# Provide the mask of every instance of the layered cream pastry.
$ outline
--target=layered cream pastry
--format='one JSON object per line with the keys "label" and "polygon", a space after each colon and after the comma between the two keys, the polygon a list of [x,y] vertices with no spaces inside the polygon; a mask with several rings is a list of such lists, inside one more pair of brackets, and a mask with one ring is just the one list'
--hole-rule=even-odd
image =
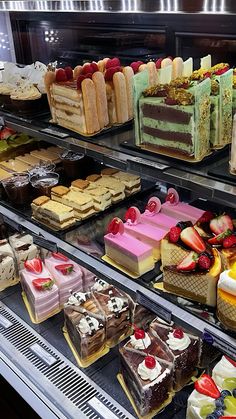
{"label": "layered cream pastry", "polygon": [[108,168],[103,170],[102,170],[101,174],[103,175],[101,176],[109,176],[113,177],[118,180],[125,185],[125,193],[127,196],[131,195],[140,191],[141,187],[141,183],[140,176],[135,175],[117,170],[117,169]]}
{"label": "layered cream pastry", "polygon": [[23,269],[24,267],[24,263],[26,260],[30,260],[35,258],[39,256],[39,250],[37,246],[33,243],[33,237],[29,234],[24,234],[26,233],[20,234],[17,233],[9,237],[9,241],[14,253],[17,263],[19,269]]}
{"label": "layered cream pastry", "polygon": [[0,168],[0,181],[4,180],[2,179],[7,179],[10,175],[10,173],[5,170],[4,170]]}
{"label": "layered cream pastry", "polygon": [[32,84],[23,84],[14,89],[10,96],[12,100],[24,100],[22,101],[29,100],[35,100],[41,98],[41,94],[39,90]]}
{"label": "layered cream pastry", "polygon": [[17,172],[20,173],[25,172],[31,169],[29,165],[24,163],[17,160],[7,160],[9,161],[5,161],[1,162],[1,167],[5,170],[11,173],[13,172]]}
{"label": "layered cream pastry", "polygon": [[95,213],[95,210],[93,205],[93,201],[90,195],[78,191],[70,190],[69,188],[62,186],[57,186],[51,189],[51,196],[52,200],[59,202],[73,208],[76,219],[80,220],[85,219],[89,217]]}
{"label": "layered cream pastry", "polygon": [[16,160],[23,163],[33,167],[34,166],[38,165],[40,163],[40,159],[28,153],[26,154],[21,156],[17,156],[15,160]]}
{"label": "layered cream pastry", "polygon": [[10,96],[12,92],[13,92],[15,88],[14,85],[8,84],[10,83],[5,83],[1,82],[0,85],[0,95],[8,95]]}
{"label": "layered cream pastry", "polygon": [[218,317],[222,323],[225,327],[231,330],[236,331],[236,262],[230,270],[226,270],[220,274],[220,278],[218,282],[217,297],[217,311]]}
{"label": "layered cream pastry", "polygon": [[71,226],[75,224],[76,220],[74,214],[73,208],[70,207],[58,202],[51,200],[46,196],[40,196],[32,202],[31,206],[32,210],[32,215],[34,219],[55,229],[61,230]]}
{"label": "layered cream pastry", "polygon": [[112,196],[111,199],[113,204],[114,203],[119,202],[125,198],[125,186],[119,181],[111,177],[104,177],[94,174],[96,175],[91,175],[87,177],[87,179],[91,184],[92,186],[97,187],[97,186],[107,188],[110,192]]}
{"label": "layered cream pastry", "polygon": [[55,163],[59,163],[60,162],[60,158],[59,158],[58,154],[57,154],[49,149],[41,149],[39,150],[35,150],[30,153],[31,155],[41,160],[46,161],[51,161]]}
{"label": "layered cream pastry", "polygon": [[90,185],[89,181],[80,179],[76,179],[78,180],[73,181],[70,188],[71,190],[76,192],[81,191],[79,192],[84,192],[88,195],[90,195],[93,200],[94,207],[96,211],[103,211],[111,205],[111,195],[110,191],[106,188],[102,187],[98,187],[91,185]]}

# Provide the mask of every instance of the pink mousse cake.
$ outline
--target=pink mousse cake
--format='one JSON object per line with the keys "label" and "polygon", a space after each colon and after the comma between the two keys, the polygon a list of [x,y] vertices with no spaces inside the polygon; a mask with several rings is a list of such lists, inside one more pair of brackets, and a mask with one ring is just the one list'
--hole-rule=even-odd
{"label": "pink mousse cake", "polygon": [[176,218],[177,221],[191,221],[192,223],[196,223],[198,219],[202,216],[205,211],[202,210],[185,203],[181,202],[179,202],[179,197],[178,193],[175,189],[171,188],[169,188],[167,193],[166,202],[162,204],[161,209],[162,213],[172,217]]}
{"label": "pink mousse cake", "polygon": [[51,275],[47,269],[43,264],[41,259],[37,258],[32,259],[24,262],[25,268],[21,270],[20,274],[22,287],[26,295],[34,317],[37,322],[45,320],[53,314],[58,310],[59,312],[59,293],[57,285],[55,285]]}
{"label": "pink mousse cake", "polygon": [[157,197],[153,197],[149,199],[149,200],[144,213],[142,214],[141,215],[141,221],[147,224],[149,224],[155,227],[158,227],[168,232],[170,228],[176,225],[176,218],[172,217],[160,212],[162,207],[161,201]]}
{"label": "pink mousse cake", "polygon": [[67,301],[72,291],[72,292],[76,292],[83,291],[83,283],[82,272],[80,268],[76,263],[71,260],[66,256],[60,253],[52,253],[51,257],[45,259],[44,263],[46,267],[50,273],[56,284],[59,290],[59,302],[61,307],[63,307],[65,302]]}
{"label": "pink mousse cake", "polygon": [[131,272],[140,276],[154,268],[153,250],[151,246],[138,240],[125,232],[123,221],[116,217],[110,223],[108,227],[108,234],[104,236],[105,246],[105,251],[107,256],[115,262],[127,269]]}
{"label": "pink mousse cake", "polygon": [[125,217],[126,223],[124,224],[125,232],[137,239],[147,244],[152,247],[153,251],[153,257],[157,262],[160,258],[160,246],[162,238],[166,235],[166,230],[161,228],[155,227],[142,221],[140,211],[135,207],[131,207],[126,211]]}

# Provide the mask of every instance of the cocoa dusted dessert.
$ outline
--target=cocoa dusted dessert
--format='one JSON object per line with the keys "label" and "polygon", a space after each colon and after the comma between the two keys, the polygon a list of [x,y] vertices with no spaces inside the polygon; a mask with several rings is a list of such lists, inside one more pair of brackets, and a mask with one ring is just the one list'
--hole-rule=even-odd
{"label": "cocoa dusted dessert", "polygon": [[138,328],[146,328],[156,316],[153,312],[149,310],[145,307],[138,303],[134,302],[133,303],[133,321],[134,325]]}

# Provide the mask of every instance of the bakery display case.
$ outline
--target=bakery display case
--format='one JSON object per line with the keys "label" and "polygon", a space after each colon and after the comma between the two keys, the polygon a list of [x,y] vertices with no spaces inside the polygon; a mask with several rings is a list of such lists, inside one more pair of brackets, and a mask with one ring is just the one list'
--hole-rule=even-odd
{"label": "bakery display case", "polygon": [[[216,285],[220,273],[226,268],[231,282],[235,280],[229,259],[234,260],[235,243],[225,248],[221,242],[214,248],[211,241],[219,234],[231,231],[222,239],[235,238],[236,200],[235,176],[229,172],[229,144],[221,149],[215,149],[201,161],[191,162],[141,149],[135,141],[137,132],[130,120],[92,135],[84,135],[52,122],[49,110],[41,105],[36,109],[10,108],[1,103],[0,124],[4,129],[0,168],[1,183],[0,220],[1,246],[8,246],[7,264],[16,272],[21,271],[21,281],[10,272],[14,286],[3,289],[0,296],[1,374],[43,418],[85,417],[109,419],[121,418],[156,417],[161,419],[207,417],[215,411],[212,405],[202,412],[195,404],[196,395],[207,382],[213,387],[211,374],[218,386],[210,393],[213,401],[225,397],[225,410],[228,415],[234,415],[236,344],[235,326],[229,322],[224,304],[232,304],[233,298],[226,301],[223,275],[217,294]],[[143,2],[56,2],[21,2],[21,8],[12,2],[0,2],[0,9],[9,12],[17,62],[23,66],[39,60],[45,63],[58,60],[58,67],[72,66],[89,61],[99,61],[106,57],[118,56],[123,66],[129,66],[130,62],[157,60],[169,55],[193,58],[194,68],[198,68],[200,57],[211,52],[213,64],[226,61],[233,67],[234,37],[233,28],[234,2],[197,2],[194,10],[185,2],[157,2],[149,6]],[[192,262],[197,267],[194,273],[188,272],[188,289],[180,285],[185,272],[177,267],[187,252],[195,253]],[[121,258],[114,263],[117,233],[123,237]],[[196,385],[187,385],[194,375],[204,374]],[[135,243],[142,240],[142,254],[134,254]],[[203,291],[191,289],[197,275]],[[221,368],[234,369],[232,375],[221,377]],[[169,228],[177,228],[178,238],[171,241]],[[58,215],[63,206],[70,210],[63,220]],[[185,211],[191,218],[191,224],[183,224]],[[199,221],[206,212],[214,214],[211,219]],[[177,199],[175,208],[168,206],[169,199]],[[7,173],[18,173],[10,184]],[[194,236],[190,241],[185,233],[189,228]],[[25,174],[37,165],[41,171]],[[154,206],[162,210],[150,216]],[[155,384],[150,394],[147,381]],[[142,228],[142,220],[148,224],[148,230]],[[176,341],[184,344],[180,349],[175,347]],[[162,231],[157,217],[162,216]],[[156,379],[163,376],[162,386]],[[220,218],[226,229],[221,230]],[[216,303],[223,308],[216,310]]]}

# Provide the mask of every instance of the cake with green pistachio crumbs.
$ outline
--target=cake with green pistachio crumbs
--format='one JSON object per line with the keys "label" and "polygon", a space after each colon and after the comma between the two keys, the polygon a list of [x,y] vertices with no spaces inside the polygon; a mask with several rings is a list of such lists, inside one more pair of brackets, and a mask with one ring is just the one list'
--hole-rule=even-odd
{"label": "cake with green pistachio crumbs", "polygon": [[210,152],[210,104],[211,82],[209,78],[196,83],[185,77],[176,79],[167,85],[158,85],[145,90],[139,100],[138,106],[139,128],[136,132],[136,145],[154,151],[172,155],[181,158],[186,158],[196,160],[200,160]]}

